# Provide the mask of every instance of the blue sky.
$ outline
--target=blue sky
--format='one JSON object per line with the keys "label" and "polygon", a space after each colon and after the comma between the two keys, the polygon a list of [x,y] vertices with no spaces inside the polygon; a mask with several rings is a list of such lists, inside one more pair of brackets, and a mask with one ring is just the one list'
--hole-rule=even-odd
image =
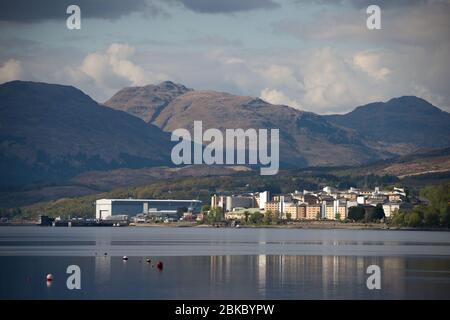
{"label": "blue sky", "polygon": [[[197,0],[131,0],[63,1],[49,0],[33,1],[18,0],[0,2],[0,83],[17,79],[69,84],[78,87],[98,101],[103,102],[123,86],[138,86],[172,80],[198,90],[217,90],[242,95],[258,96],[272,103],[283,104],[319,113],[343,113],[358,105],[404,95],[418,95],[446,110],[450,110],[449,70],[450,42],[450,2],[445,0],[386,1],[346,0],[237,0],[219,1]],[[366,25],[366,7],[372,3],[380,5],[382,12],[382,30],[367,30]],[[67,4],[77,4],[81,7],[82,30],[68,30],[65,25]]]}

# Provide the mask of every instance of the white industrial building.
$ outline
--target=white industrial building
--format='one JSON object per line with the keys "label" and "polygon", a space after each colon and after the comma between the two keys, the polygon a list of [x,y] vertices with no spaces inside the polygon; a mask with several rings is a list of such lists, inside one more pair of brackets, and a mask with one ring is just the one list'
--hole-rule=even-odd
{"label": "white industrial building", "polygon": [[162,215],[170,213],[176,213],[179,209],[184,208],[193,213],[199,213],[203,202],[199,200],[188,200],[156,199],[100,199],[96,201],[96,219],[103,220],[110,216],[121,215],[126,215],[130,218],[139,214]]}
{"label": "white industrial building", "polygon": [[266,202],[270,201],[270,192],[268,191],[263,191],[265,192],[260,192],[258,196],[258,200],[259,208],[264,210]]}

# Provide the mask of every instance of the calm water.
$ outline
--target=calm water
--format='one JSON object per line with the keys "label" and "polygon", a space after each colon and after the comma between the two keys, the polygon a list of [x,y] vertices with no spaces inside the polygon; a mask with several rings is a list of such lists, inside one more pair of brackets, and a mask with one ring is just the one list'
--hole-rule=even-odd
{"label": "calm water", "polygon": [[[325,230],[174,228],[102,228],[5,227],[0,227],[0,299],[218,299],[450,299],[450,233],[443,232]],[[81,268],[81,290],[68,290],[66,286],[66,267],[74,264]],[[366,268],[374,263],[381,268],[381,290],[368,290]],[[49,273],[53,273],[54,281],[48,286],[44,277]],[[165,264],[160,272],[154,265],[160,260]],[[122,261],[122,255],[128,255],[129,261]],[[150,258],[153,262],[147,263],[146,258]]]}

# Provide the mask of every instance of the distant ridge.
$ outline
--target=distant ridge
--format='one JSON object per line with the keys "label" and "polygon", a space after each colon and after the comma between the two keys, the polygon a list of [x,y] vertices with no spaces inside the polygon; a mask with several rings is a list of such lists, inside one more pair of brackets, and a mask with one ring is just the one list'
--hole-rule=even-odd
{"label": "distant ridge", "polygon": [[439,148],[443,147],[450,146],[450,114],[434,106],[425,100],[414,96],[402,96],[404,97],[394,98],[386,102],[377,102],[358,107],[349,113],[342,115],[329,115],[324,117],[330,122],[353,129],[371,139],[385,143],[398,143],[409,144],[413,149],[425,147]]}
{"label": "distant ridge", "polygon": [[168,164],[170,152],[170,142],[169,135],[158,128],[126,113],[99,105],[82,91],[70,86],[20,81],[14,81],[0,85],[0,186],[20,185],[40,182],[63,181],[79,173],[91,170],[105,170],[123,167],[132,168]]}
{"label": "distant ridge", "polygon": [[269,104],[259,98],[244,96],[238,96],[223,92],[209,91],[195,91],[178,84],[170,86],[167,90],[164,82],[158,85],[121,90],[104,104],[108,106],[120,110],[124,110],[168,132],[178,128],[192,129],[194,120],[201,120],[205,128],[217,128],[223,131],[228,128],[280,128],[280,158],[283,166],[294,167],[341,165],[346,164],[357,165],[375,159],[379,159],[391,156],[391,152],[386,152],[365,141],[363,137],[353,130],[334,125],[326,121],[323,117],[310,112],[305,112],[286,106]]}

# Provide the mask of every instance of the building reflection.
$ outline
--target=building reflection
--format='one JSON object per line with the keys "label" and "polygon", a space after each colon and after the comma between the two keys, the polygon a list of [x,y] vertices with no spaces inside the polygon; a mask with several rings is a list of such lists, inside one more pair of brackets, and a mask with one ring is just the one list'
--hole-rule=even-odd
{"label": "building reflection", "polygon": [[257,264],[258,284],[258,290],[261,296],[265,298],[266,288],[266,274],[267,270],[266,265],[267,256],[265,255],[258,255],[257,258]]}
{"label": "building reflection", "polygon": [[103,255],[105,256],[96,256],[95,259],[95,280],[96,284],[103,284],[109,281],[110,281],[111,275],[111,258],[108,254],[107,256]]}
{"label": "building reflection", "polygon": [[[405,291],[406,270],[405,259],[401,257],[376,257],[354,256],[299,256],[277,255],[258,255],[254,256],[210,256],[210,285],[224,284],[234,281],[237,285],[258,291],[258,296],[262,298],[271,298],[270,294],[276,292],[278,298],[283,297],[283,292],[289,292],[289,297],[293,299],[292,292],[296,290],[294,298],[334,299],[338,298],[376,298],[377,290],[368,290],[366,282],[370,275],[366,273],[367,267],[374,264],[379,266],[381,270],[381,276],[382,294],[384,298],[402,298]],[[307,292],[301,290],[312,287],[315,289]]]}

